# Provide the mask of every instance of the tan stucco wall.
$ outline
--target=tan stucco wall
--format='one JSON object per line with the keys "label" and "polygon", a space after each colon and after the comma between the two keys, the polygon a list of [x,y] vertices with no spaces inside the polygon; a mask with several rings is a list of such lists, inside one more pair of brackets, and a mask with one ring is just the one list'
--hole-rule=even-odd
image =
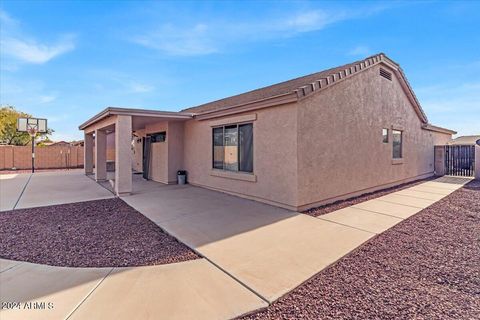
{"label": "tan stucco wall", "polygon": [[[160,142],[152,143],[150,169],[150,179],[158,182],[167,183],[176,183],[176,175],[178,170],[184,169],[183,164],[184,142],[184,131],[183,122],[171,121],[160,121],[156,123],[147,125],[144,130],[135,132],[138,137],[143,137],[147,134],[166,131],[166,142]],[[142,171],[142,144],[140,141],[135,147],[134,162],[132,166],[135,170]]]}
{"label": "tan stucco wall", "polygon": [[[168,151],[167,142],[158,142],[151,144],[150,171],[149,178],[155,181],[164,183],[168,183]],[[145,134],[157,132],[167,131],[167,122],[163,121],[157,123],[146,126],[145,130]],[[168,142],[168,132],[167,134],[167,140]]]}
{"label": "tan stucco wall", "polygon": [[[184,156],[185,167],[188,172],[188,178],[190,183],[231,193],[281,206],[295,206],[297,202],[296,196],[297,180],[296,148],[297,114],[295,105],[291,104],[272,108],[264,109],[228,117],[218,118],[211,120],[190,120],[185,123]],[[254,175],[244,174],[232,174],[226,173],[221,177],[213,174],[220,175],[224,172],[212,171],[212,125],[214,124],[234,122],[244,116],[245,119],[256,118],[253,122],[254,156]],[[236,180],[243,177],[254,181]]]}
{"label": "tan stucco wall", "polygon": [[[434,174],[434,144],[440,144],[451,136],[421,129],[421,122],[395,76],[392,82],[379,76],[379,65],[324,90],[321,94],[315,94],[299,102],[298,115],[298,207],[305,208],[333,201],[341,197],[346,197],[372,189]],[[403,128],[403,164],[392,164],[392,127]],[[382,143],[382,128],[389,128],[389,143]]]}

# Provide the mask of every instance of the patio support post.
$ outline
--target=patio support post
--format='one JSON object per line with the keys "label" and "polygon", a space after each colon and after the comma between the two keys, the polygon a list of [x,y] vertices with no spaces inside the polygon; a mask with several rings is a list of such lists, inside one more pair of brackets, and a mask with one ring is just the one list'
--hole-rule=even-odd
{"label": "patio support post", "polygon": [[115,193],[119,196],[131,194],[132,188],[132,166],[131,162],[132,156],[131,152],[132,130],[132,117],[124,115],[117,115],[115,126]]}
{"label": "patio support post", "polygon": [[106,144],[107,146],[106,139],[106,131],[96,129],[95,132],[95,177],[96,181],[103,181],[107,179],[106,163],[107,161],[106,157],[107,155]]}
{"label": "patio support post", "polygon": [[86,175],[92,174],[93,172],[93,162],[94,158],[93,153],[93,134],[84,133],[84,170]]}
{"label": "patio support post", "polygon": [[475,145],[475,179],[476,179],[480,180],[480,145],[476,144],[478,145]]}

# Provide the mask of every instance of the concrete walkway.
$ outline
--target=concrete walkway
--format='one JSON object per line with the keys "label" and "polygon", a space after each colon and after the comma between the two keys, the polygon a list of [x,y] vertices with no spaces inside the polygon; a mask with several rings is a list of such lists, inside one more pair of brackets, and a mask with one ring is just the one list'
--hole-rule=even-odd
{"label": "concrete walkway", "polygon": [[113,194],[83,174],[83,170],[71,170],[67,171],[37,172],[33,174],[29,173],[0,175],[0,211],[24,208],[36,207],[93,200],[105,199],[114,197]]}
{"label": "concrete walkway", "polygon": [[431,181],[427,182],[371,200],[367,201],[317,217],[320,219],[337,223],[373,233],[378,234],[392,227],[398,223],[422,210],[443,198],[458,189],[471,180],[470,178],[444,177]]}
{"label": "concrete walkway", "polygon": [[452,179],[442,178],[384,196],[358,205],[333,212],[316,218],[209,190],[190,186],[168,186],[136,178],[133,195],[122,199],[156,223],[162,228],[198,252],[227,273],[268,301],[272,302],[377,234],[382,232],[437,201],[466,183],[469,179]]}
{"label": "concrete walkway", "polygon": [[0,310],[0,320],[23,319],[126,319],[230,319],[250,311],[264,307],[268,304],[204,259],[200,259],[166,265],[128,268],[70,268],[41,265],[0,259],[0,302],[20,302],[18,308]]}

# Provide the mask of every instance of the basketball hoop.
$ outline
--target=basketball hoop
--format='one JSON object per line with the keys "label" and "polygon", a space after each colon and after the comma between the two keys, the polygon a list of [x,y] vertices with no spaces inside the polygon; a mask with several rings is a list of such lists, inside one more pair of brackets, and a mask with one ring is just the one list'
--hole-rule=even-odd
{"label": "basketball hoop", "polygon": [[33,138],[35,137],[38,132],[38,129],[35,127],[29,127],[27,130],[28,134]]}
{"label": "basketball hoop", "polygon": [[38,133],[47,133],[47,120],[38,118],[17,118],[17,132],[25,132],[29,134],[32,139],[31,141],[32,145],[32,173],[34,173],[35,166],[34,158],[35,160],[35,138]]}

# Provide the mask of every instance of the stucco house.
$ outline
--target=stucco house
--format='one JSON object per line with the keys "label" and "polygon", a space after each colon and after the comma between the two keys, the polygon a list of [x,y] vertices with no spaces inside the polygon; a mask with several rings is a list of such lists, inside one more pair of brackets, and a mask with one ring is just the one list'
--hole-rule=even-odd
{"label": "stucco house", "polygon": [[[91,175],[95,161],[96,180],[106,179],[106,136],[113,132],[115,137],[115,192],[121,196],[132,192],[132,170],[142,172],[145,178],[168,184],[175,183],[177,170],[187,170],[189,184],[224,192],[294,210],[302,210],[413,180],[434,175],[434,145],[447,143],[456,132],[430,124],[400,66],[382,53],[363,60],[176,112],[108,107],[78,127],[85,133],[85,172]],[[93,141],[95,135],[96,156],[94,160]]]}
{"label": "stucco house", "polygon": [[449,145],[473,145],[480,144],[480,135],[471,135],[467,136],[459,136],[452,140],[447,143]]}

